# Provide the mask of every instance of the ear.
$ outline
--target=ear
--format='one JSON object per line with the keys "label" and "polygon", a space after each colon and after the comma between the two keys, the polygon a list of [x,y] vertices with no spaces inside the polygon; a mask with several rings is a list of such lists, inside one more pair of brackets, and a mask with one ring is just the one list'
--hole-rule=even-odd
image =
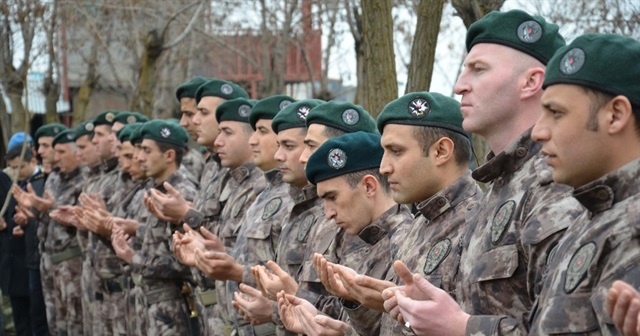
{"label": "ear", "polygon": [[165,157],[165,162],[169,164],[175,162],[176,157],[176,153],[174,149],[170,149],[163,153],[164,159]]}
{"label": "ear", "polygon": [[608,113],[607,114],[606,127],[609,134],[613,135],[621,132],[630,127],[634,133],[635,131],[634,118],[631,104],[629,100],[626,96],[618,95],[608,102],[605,107]]}
{"label": "ear", "polygon": [[433,157],[436,166],[441,166],[445,164],[451,160],[454,156],[454,150],[455,146],[453,142],[450,138],[446,137],[442,137],[433,144],[430,149],[430,156]]}
{"label": "ear", "polygon": [[540,93],[542,89],[543,84],[545,75],[545,69],[538,67],[533,67],[524,72],[522,76],[522,80],[520,90],[520,99],[526,99],[532,97]]}
{"label": "ear", "polygon": [[371,175],[365,175],[362,180],[361,182],[365,190],[367,197],[372,197],[377,193],[379,186],[379,182],[375,176]]}

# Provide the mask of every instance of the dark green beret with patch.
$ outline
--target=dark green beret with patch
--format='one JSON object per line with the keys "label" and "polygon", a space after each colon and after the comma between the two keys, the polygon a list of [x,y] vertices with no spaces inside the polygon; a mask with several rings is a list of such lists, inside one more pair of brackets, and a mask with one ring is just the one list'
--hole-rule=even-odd
{"label": "dark green beret with patch", "polygon": [[116,135],[120,142],[123,143],[129,141],[131,141],[131,137],[134,132],[138,132],[141,127],[142,127],[143,123],[131,123],[133,124],[128,124],[126,125],[116,133]]}
{"label": "dark green beret with patch", "polygon": [[494,11],[489,13],[481,19],[472,24],[469,28],[466,39],[466,46],[468,53],[477,43],[492,43],[507,46],[527,54],[538,60],[543,64],[547,64],[556,51],[561,47],[565,45],[565,39],[558,33],[559,27],[555,24],[549,23],[541,16],[533,16],[521,10],[513,10],[506,12],[502,12]]}
{"label": "dark green beret with patch", "polygon": [[181,147],[186,147],[188,140],[188,136],[185,130],[180,125],[164,120],[157,120],[149,121],[143,124],[139,131],[141,139],[148,139]]}
{"label": "dark green beret with patch", "polygon": [[384,107],[377,120],[378,129],[383,134],[383,129],[386,124],[399,124],[417,126],[437,127],[446,129],[457,132],[468,138],[469,134],[464,131],[462,127],[463,118],[461,111],[460,103],[456,100],[438,93],[422,92],[412,92],[391,102]]}
{"label": "dark green beret with patch", "polygon": [[244,98],[238,98],[230,100],[224,102],[217,107],[216,114],[216,118],[219,123],[225,121],[236,121],[240,122],[249,123],[249,116],[254,104],[250,99]]}
{"label": "dark green beret with patch", "polygon": [[625,95],[635,106],[640,108],[640,41],[627,37],[615,34],[586,34],[578,37],[569,44],[558,51],[551,60],[547,67],[543,88],[556,84],[573,84],[586,87],[614,95]]}
{"label": "dark green beret with patch", "polygon": [[273,119],[271,125],[272,129],[275,133],[279,133],[280,131],[292,128],[306,128],[306,120],[310,111],[324,102],[324,101],[316,99],[305,99],[290,104],[280,111]]}
{"label": "dark green beret with patch", "polygon": [[203,77],[197,76],[186,82],[185,82],[178,87],[176,91],[176,97],[179,101],[183,98],[195,98],[197,89],[203,84],[209,80],[209,79]]}
{"label": "dark green beret with patch", "polygon": [[74,130],[70,129],[66,129],[55,136],[52,142],[52,146],[54,146],[57,144],[73,143],[75,140],[75,134]]}
{"label": "dark green beret with patch", "polygon": [[94,127],[93,120],[89,120],[85,121],[79,125],[74,129],[74,140],[76,140],[83,136],[88,135],[92,138],[94,131]]}
{"label": "dark green beret with patch", "polygon": [[94,126],[105,125],[107,125],[112,126],[116,119],[116,116],[121,112],[119,111],[113,110],[109,110],[101,113],[97,116],[96,117],[93,122]]}
{"label": "dark green beret with patch", "polygon": [[216,79],[212,79],[202,84],[196,91],[195,99],[198,103],[202,97],[211,96],[218,97],[222,98],[226,100],[230,100],[238,98],[249,98],[249,96],[243,88],[236,84],[232,82]]}
{"label": "dark green beret with patch", "polygon": [[379,169],[384,152],[380,142],[381,135],[359,131],[354,133],[348,133],[328,140],[319,147],[310,157],[306,166],[306,174],[308,181],[315,185],[320,182],[336,177],[360,171],[374,169]]}
{"label": "dark green beret with patch", "polygon": [[249,116],[249,123],[255,131],[257,121],[260,119],[273,119],[276,115],[276,114],[295,101],[294,99],[286,95],[275,95],[258,101],[254,106]]}
{"label": "dark green beret with patch", "polygon": [[65,125],[58,123],[50,123],[52,124],[48,124],[40,126],[35,133],[34,137],[36,141],[41,137],[54,137],[64,130],[67,130],[67,127]]}
{"label": "dark green beret with patch", "polygon": [[114,123],[119,122],[126,125],[126,124],[130,124],[140,122],[145,122],[149,120],[147,117],[142,114],[138,112],[134,112],[124,111],[117,114],[114,120]]}
{"label": "dark green beret with patch", "polygon": [[365,110],[362,106],[347,102],[339,103],[331,100],[320,105],[311,110],[306,120],[307,126],[316,123],[338,129],[348,133],[360,131],[374,133],[378,133],[375,120],[371,116],[369,112]]}
{"label": "dark green beret with patch", "polygon": [[[143,125],[147,123],[140,123],[140,126],[137,127],[133,129],[132,130],[129,136],[129,140],[133,145],[140,144],[142,141],[141,130]],[[136,124],[131,124],[134,125]]]}

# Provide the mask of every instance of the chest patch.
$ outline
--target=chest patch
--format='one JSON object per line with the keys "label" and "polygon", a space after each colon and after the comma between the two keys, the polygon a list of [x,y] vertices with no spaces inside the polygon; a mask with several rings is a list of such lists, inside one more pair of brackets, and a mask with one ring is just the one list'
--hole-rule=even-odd
{"label": "chest patch", "polygon": [[441,263],[448,255],[451,249],[451,242],[448,238],[439,241],[429,250],[423,271],[425,275],[431,274]]}
{"label": "chest patch", "polygon": [[277,197],[270,200],[266,205],[263,211],[262,217],[263,221],[273,216],[279,210],[282,203],[281,197]]}
{"label": "chest patch", "polygon": [[513,213],[515,209],[516,205],[515,201],[511,200],[502,204],[496,213],[492,221],[491,230],[491,242],[495,245],[501,240],[511,221]]}
{"label": "chest patch", "polygon": [[314,215],[310,214],[305,217],[300,225],[300,228],[297,237],[298,241],[304,241],[311,227],[315,221],[315,219]]}
{"label": "chest patch", "polygon": [[595,243],[591,242],[580,247],[572,257],[566,271],[564,286],[565,292],[568,294],[575,290],[580,282],[582,281],[596,252],[596,247]]}
{"label": "chest patch", "polygon": [[246,201],[247,196],[245,195],[244,195],[236,201],[233,206],[231,215],[235,218],[236,217],[238,216],[244,205]]}

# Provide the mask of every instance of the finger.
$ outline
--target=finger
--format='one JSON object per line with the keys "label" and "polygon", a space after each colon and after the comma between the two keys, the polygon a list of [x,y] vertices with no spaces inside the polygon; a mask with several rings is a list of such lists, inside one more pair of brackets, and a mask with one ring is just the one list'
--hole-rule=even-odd
{"label": "finger", "polygon": [[368,276],[362,275],[358,275],[356,278],[356,282],[359,286],[365,287],[381,292],[387,288],[393,287],[395,284],[391,282],[373,278]]}
{"label": "finger", "polygon": [[271,260],[267,262],[267,265],[271,271],[272,271],[277,275],[281,277],[284,276],[290,276],[287,272],[282,269],[278,264]]}
{"label": "finger", "polygon": [[256,297],[262,296],[262,293],[254,287],[241,283],[239,286],[239,290],[244,294],[251,296]]}
{"label": "finger", "polygon": [[395,272],[399,278],[403,281],[403,283],[407,285],[411,285],[413,282],[413,275],[411,271],[409,269],[402,261],[398,260],[396,260],[393,265],[394,267]]}
{"label": "finger", "polygon": [[[609,289],[608,293],[607,298],[605,302],[605,308],[610,317],[613,319],[614,312],[616,303],[618,300],[620,292],[619,292],[618,288],[617,288],[613,286]],[[614,321],[615,323],[615,318]]]}
{"label": "finger", "polygon": [[625,317],[623,327],[623,335],[631,335],[637,330],[638,326],[638,318],[640,315],[640,299],[633,299],[629,306],[629,308]]}
{"label": "finger", "polygon": [[210,240],[219,241],[219,240],[218,236],[217,236],[203,226],[200,227],[200,232],[202,236],[206,239]]}
{"label": "finger", "polygon": [[244,307],[248,307],[250,304],[250,302],[244,298],[243,298],[241,294],[237,292],[235,292],[233,293],[235,301],[241,306]]}
{"label": "finger", "polygon": [[339,320],[334,319],[327,316],[317,315],[315,318],[315,322],[321,326],[325,328],[331,329],[333,331],[340,332],[334,335],[341,335],[350,332],[351,327],[345,323]]}
{"label": "finger", "polygon": [[418,300],[432,300],[441,294],[446,293],[439,288],[433,285],[427,280],[422,276],[418,274],[414,274],[413,278],[413,282],[416,286],[420,293],[411,293],[417,296],[411,298]]}
{"label": "finger", "polygon": [[175,189],[171,184],[165,181],[163,185],[168,194],[169,194],[177,198],[181,198],[181,196],[180,192]]}

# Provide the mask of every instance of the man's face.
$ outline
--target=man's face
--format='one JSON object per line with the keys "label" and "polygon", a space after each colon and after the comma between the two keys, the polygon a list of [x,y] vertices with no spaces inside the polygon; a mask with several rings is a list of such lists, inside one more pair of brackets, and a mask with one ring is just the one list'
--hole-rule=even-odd
{"label": "man's face", "polygon": [[309,125],[306,136],[304,140],[304,149],[300,156],[300,160],[305,166],[310,156],[325,142],[329,139],[325,134],[325,130],[326,126],[319,124],[315,123],[310,125]]}
{"label": "man's face", "polygon": [[164,173],[167,169],[167,161],[165,155],[167,154],[161,152],[156,142],[149,139],[144,139],[140,146],[140,150],[138,154],[138,159],[142,169],[145,173],[147,177],[156,178],[164,175]]}
{"label": "man's face", "polygon": [[439,184],[433,162],[430,157],[424,157],[422,150],[422,145],[415,139],[413,126],[392,124],[386,124],[384,128],[381,140],[381,144],[384,149],[384,153],[380,168],[380,173],[387,175],[394,201],[401,204],[409,204],[425,200],[437,192]]}
{"label": "man's face", "polygon": [[224,99],[217,97],[208,96],[206,97],[202,97],[199,103],[197,112],[193,118],[192,121],[195,126],[198,144],[205,146],[212,149],[219,133],[219,125],[216,118],[216,111],[219,105],[223,103]]}
{"label": "man's face", "polygon": [[578,86],[565,84],[551,85],[544,91],[542,98],[543,112],[532,130],[532,138],[543,143],[542,153],[547,156],[547,162],[553,169],[553,177],[554,181],[574,187],[579,187],[608,173],[606,163],[613,161],[608,159],[608,154],[616,150],[607,145],[607,135],[603,128],[607,126],[603,113],[598,113],[596,118],[597,130],[588,130],[592,100],[590,96]]}
{"label": "man's face", "polygon": [[367,197],[366,189],[362,181],[354,188],[350,186],[345,176],[340,176],[317,183],[317,193],[323,202],[325,215],[326,219],[333,219],[337,225],[351,235],[356,235],[371,223],[373,210],[372,203]]}
{"label": "man's face", "polygon": [[76,150],[76,154],[81,165],[89,167],[93,167],[100,164],[100,157],[98,151],[90,139],[89,135],[83,135],[75,141],[77,149]]}
{"label": "man's face", "polygon": [[52,166],[55,166],[57,162],[55,160],[55,152],[52,145],[53,137],[47,136],[43,136],[38,139],[38,144],[39,146],[37,151],[41,158],[42,158],[43,164],[48,164]]}
{"label": "man's face", "polygon": [[463,127],[466,131],[476,133],[485,137],[496,132],[509,120],[515,117],[513,106],[517,106],[518,98],[518,78],[516,69],[518,57],[523,57],[520,53],[508,47],[495,44],[481,43],[474,46],[465,59],[465,67],[454,87],[455,94],[462,95],[461,106],[461,112],[464,118]]}
{"label": "man's face", "polygon": [[180,98],[180,107],[181,113],[180,124],[187,132],[192,139],[197,141],[198,136],[195,124],[194,125],[193,120],[194,116],[198,113],[196,100],[193,98]]}
{"label": "man's face", "polygon": [[112,157],[112,150],[111,148],[112,144],[110,140],[111,130],[111,126],[107,125],[99,125],[94,127],[94,135],[92,141],[93,144],[99,153],[101,160],[105,161]]}
{"label": "man's face", "polygon": [[14,174],[17,172],[17,177],[19,181],[24,181],[33,175],[36,166],[36,162],[35,158],[27,162],[21,161],[19,156],[8,161],[9,166]]}
{"label": "man's face", "polygon": [[278,167],[278,163],[275,159],[274,156],[278,148],[277,141],[277,136],[273,131],[271,127],[272,119],[259,119],[256,123],[256,129],[249,139],[249,144],[251,148],[253,156],[253,160],[257,167],[264,171],[267,171]]}
{"label": "man's face", "polygon": [[250,126],[246,123],[235,121],[222,121],[220,124],[220,132],[215,141],[215,147],[223,167],[227,167],[233,169],[251,161],[252,155],[251,149],[248,143],[251,133],[246,129]]}
{"label": "man's face", "polygon": [[109,135],[109,140],[111,144],[112,152],[111,154],[116,157],[118,157],[120,148],[119,146],[120,142],[116,135],[116,133],[122,129],[125,125],[119,122],[115,122],[111,128],[111,131]]}
{"label": "man's face", "polygon": [[[140,154],[142,150],[140,142],[139,144],[133,145],[133,155],[132,168],[130,172],[130,174],[133,178],[136,172],[138,173],[140,177],[139,179],[143,179],[146,178],[146,171],[143,169],[142,164],[140,158]],[[133,171],[137,169],[137,171]]]}
{"label": "man's face", "polygon": [[74,148],[74,144],[70,143],[63,143],[61,144],[56,144],[54,147],[55,153],[55,157],[61,172],[66,173],[71,172],[77,168],[79,164]]}
{"label": "man's face", "polygon": [[300,161],[300,156],[305,147],[304,142],[305,137],[304,128],[292,128],[280,131],[277,135],[278,148],[274,157],[279,163],[279,168],[283,176],[283,181],[300,188],[304,187],[308,183],[307,180],[304,165]]}

